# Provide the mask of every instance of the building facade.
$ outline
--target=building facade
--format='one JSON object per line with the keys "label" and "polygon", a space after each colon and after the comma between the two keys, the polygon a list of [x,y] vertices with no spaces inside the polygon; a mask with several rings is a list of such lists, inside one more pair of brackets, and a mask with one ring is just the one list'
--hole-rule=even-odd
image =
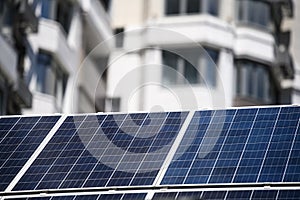
{"label": "building facade", "polygon": [[1,105],[0,114],[18,114],[22,113],[26,114],[43,113],[70,113],[104,111],[104,106],[103,101],[105,94],[105,83],[99,78],[105,68],[110,50],[112,46],[107,45],[103,45],[101,50],[93,52],[91,56],[87,58],[87,55],[100,43],[108,38],[112,37],[112,30],[110,26],[110,20],[107,12],[108,6],[105,1],[92,0],[76,1],[41,0],[30,0],[26,1],[12,0],[0,2],[0,24],[1,30],[0,39],[1,47],[0,64],[1,70],[0,103]]}
{"label": "building facade", "polygon": [[[130,4],[120,0],[113,0],[111,9],[112,23],[116,33],[121,33],[116,36],[117,48],[111,55],[108,71],[107,104],[106,111],[124,111],[162,109],[167,110],[204,108],[209,107],[222,107],[256,105],[297,103],[299,82],[296,73],[299,66],[293,57],[297,57],[297,33],[298,27],[297,22],[299,2],[287,0],[275,1],[230,0],[226,1],[216,0],[168,0],[158,1],[154,0],[146,1],[135,0]],[[130,80],[130,84],[124,86]],[[292,48],[290,44],[295,44]]]}
{"label": "building facade", "polygon": [[32,50],[28,44],[27,36],[37,32],[37,19],[34,14],[33,11],[26,1],[9,0],[7,1],[1,1],[0,6],[0,47],[1,51],[0,56],[0,115],[13,114],[21,114],[22,108],[29,108],[32,104],[32,95],[27,86],[24,72],[26,55]]}
{"label": "building facade", "polygon": [[112,31],[110,27],[110,20],[106,11],[104,2],[96,0],[78,1],[39,0],[31,2],[36,15],[39,19],[39,30],[37,34],[31,34],[28,39],[32,47],[34,56],[34,60],[27,69],[27,79],[30,89],[33,94],[33,103],[32,108],[23,111],[26,113],[55,113],[57,112],[66,113],[89,112],[102,111],[104,106],[100,103],[103,98],[105,90],[105,83],[100,83],[98,79],[106,64],[111,47],[107,46],[86,59],[87,55],[92,51],[94,47],[103,41],[112,36]]}

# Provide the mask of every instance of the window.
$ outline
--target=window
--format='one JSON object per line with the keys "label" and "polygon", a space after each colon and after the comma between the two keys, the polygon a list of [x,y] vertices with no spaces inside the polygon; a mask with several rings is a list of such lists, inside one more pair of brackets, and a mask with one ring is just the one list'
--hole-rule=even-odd
{"label": "window", "polygon": [[51,15],[51,10],[53,2],[52,1],[54,0],[42,0],[40,1],[41,5],[41,12],[40,16],[44,18],[48,18],[48,19],[52,18]]}
{"label": "window", "polygon": [[237,4],[238,6],[238,21],[239,21],[256,25],[265,27],[269,26],[271,18],[271,9],[269,4],[265,2],[261,1],[253,0],[238,0]]}
{"label": "window", "polygon": [[236,64],[237,69],[236,80],[236,91],[238,96],[252,99],[266,103],[275,103],[275,88],[273,88],[272,80],[270,76],[270,73],[265,65],[251,61],[245,60],[239,60]]}
{"label": "window", "polygon": [[63,71],[61,67],[56,63],[50,54],[42,52],[41,51],[38,55],[37,62],[38,64],[36,73],[37,79],[37,85],[36,90],[42,93],[48,94],[56,97],[57,104],[60,108],[63,101],[63,99],[67,83],[68,77],[67,73]]}
{"label": "window", "polygon": [[120,110],[121,99],[119,98],[106,98],[106,112],[119,112]]}
{"label": "window", "polygon": [[116,48],[122,48],[124,43],[124,28],[116,28],[114,32],[115,36],[116,34],[115,40],[115,44]]}
{"label": "window", "polygon": [[111,4],[110,0],[100,0],[100,1],[102,4],[106,12],[107,11],[110,9],[110,2]]}
{"label": "window", "polygon": [[194,14],[205,13],[210,14],[214,16],[218,16],[219,12],[219,0],[165,0],[165,14],[168,15],[179,15]]}
{"label": "window", "polygon": [[72,17],[73,11],[73,7],[71,2],[67,1],[57,1],[56,19],[62,26],[65,32],[68,33],[70,28]]}
{"label": "window", "polygon": [[163,75],[162,80],[164,84],[169,85],[180,85],[189,83],[190,84],[202,84],[212,88],[217,86],[217,80],[216,75],[217,73],[216,64],[218,61],[218,51],[208,48],[205,49],[207,53],[201,52],[197,49],[189,48],[191,49],[182,49],[171,51],[162,51],[163,69]]}
{"label": "window", "polygon": [[13,39],[12,32],[14,16],[14,11],[13,4],[9,1],[2,1],[0,4],[0,30],[1,34],[5,37],[5,39],[11,43],[13,43]]}
{"label": "window", "polygon": [[73,2],[66,0],[67,1],[41,0],[39,2],[39,6],[35,5],[36,7],[40,7],[40,17],[51,19],[55,20],[60,23],[66,34],[67,33],[68,34],[70,28],[73,12]]}

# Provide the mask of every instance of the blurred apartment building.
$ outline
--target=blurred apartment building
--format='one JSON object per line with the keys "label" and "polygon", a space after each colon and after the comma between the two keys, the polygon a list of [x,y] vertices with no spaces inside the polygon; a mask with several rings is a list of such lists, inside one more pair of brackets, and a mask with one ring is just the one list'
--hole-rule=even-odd
{"label": "blurred apartment building", "polygon": [[[159,105],[165,110],[190,109],[197,107],[221,107],[274,104],[288,104],[300,102],[300,34],[300,2],[290,0],[131,0],[130,2],[121,0],[113,0],[111,4],[111,11],[112,23],[115,33],[121,33],[116,39],[117,48],[111,55],[111,66],[108,71],[107,84],[107,98],[111,101],[105,109],[114,111],[141,110],[151,110]],[[205,50],[200,51],[196,44],[201,45]],[[130,84],[123,85],[130,80]]]}
{"label": "blurred apartment building", "polygon": [[[108,38],[112,37],[112,30],[110,26],[110,21],[107,11],[108,6],[106,1],[93,0],[27,0],[7,0],[0,2],[0,47],[1,51],[0,56],[0,114],[10,114],[53,113],[60,112],[64,113],[77,112],[92,112],[104,110],[103,97],[105,94],[105,83],[99,83],[99,77],[105,68],[111,47],[102,45],[102,50],[93,53],[87,60],[86,57],[95,46]],[[98,98],[100,103],[95,103]],[[96,85],[101,85],[101,87],[96,87]]]}

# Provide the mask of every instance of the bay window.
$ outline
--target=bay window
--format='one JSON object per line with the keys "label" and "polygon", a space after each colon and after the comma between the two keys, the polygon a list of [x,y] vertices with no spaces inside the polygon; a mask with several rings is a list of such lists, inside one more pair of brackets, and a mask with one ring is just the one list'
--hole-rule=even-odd
{"label": "bay window", "polygon": [[209,14],[214,16],[218,16],[219,12],[219,0],[165,0],[165,14],[169,16],[170,15],[182,15],[197,14],[204,13]]}
{"label": "bay window", "polygon": [[208,48],[205,49],[206,53],[203,51],[199,53],[199,49],[189,48],[184,49],[179,49],[172,51],[162,50],[163,69],[163,73],[162,80],[164,84],[169,85],[197,84],[201,84],[213,88],[217,86],[217,73],[216,64],[218,61],[218,51]]}
{"label": "bay window", "polygon": [[236,62],[236,90],[237,96],[250,99],[264,103],[274,103],[276,102],[274,85],[268,68],[264,65],[253,61],[245,60],[240,60]]}
{"label": "bay window", "polygon": [[237,11],[238,9],[237,15],[238,21],[244,23],[250,24],[263,27],[267,27],[270,25],[271,19],[271,9],[270,5],[266,2],[255,0],[237,0]]}
{"label": "bay window", "polygon": [[68,77],[68,75],[59,65],[53,58],[50,54],[44,52],[40,52],[38,55],[37,61],[36,80],[37,78],[36,89],[37,91],[53,96],[56,98],[56,102],[58,107],[61,107],[67,83]]}

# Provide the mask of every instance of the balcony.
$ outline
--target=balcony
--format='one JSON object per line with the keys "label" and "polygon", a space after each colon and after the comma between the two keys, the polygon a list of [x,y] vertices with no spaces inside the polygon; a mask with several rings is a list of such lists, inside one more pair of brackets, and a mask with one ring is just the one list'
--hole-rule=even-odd
{"label": "balcony", "polygon": [[17,63],[17,55],[14,49],[6,42],[4,38],[0,35],[0,44],[1,48],[0,59],[0,65],[1,71],[7,79],[9,83],[15,83],[17,80],[17,69],[16,71]]}
{"label": "balcony", "polygon": [[29,36],[29,40],[33,48],[37,51],[40,49],[52,53],[54,57],[68,73],[72,72],[76,69],[73,67],[77,65],[79,59],[76,55],[76,52],[69,47],[66,35],[61,26],[58,22],[51,20],[42,18],[39,22],[39,29],[38,34],[33,35],[33,34]]}
{"label": "balcony", "polygon": [[251,59],[252,58],[259,59],[266,62],[274,62],[275,58],[274,51],[275,40],[272,34],[267,32],[258,30],[250,27],[237,27],[236,32],[236,41],[234,47],[234,51],[237,57],[243,58],[247,58]]}
{"label": "balcony", "polygon": [[[222,47],[232,49],[234,42],[234,30],[232,26],[227,23],[216,17],[205,14],[199,15],[190,15],[180,16],[164,17],[148,23],[155,29],[148,28],[150,29],[147,32],[147,39],[144,41],[148,42],[148,45],[177,45],[191,43],[204,43]],[[137,43],[137,41],[128,41],[126,44]],[[134,40],[134,36],[131,38]],[[141,35],[143,32],[141,30]]]}
{"label": "balcony", "polygon": [[103,43],[99,49],[97,48],[96,52],[92,52],[97,56],[107,56],[111,50],[113,46],[114,43],[111,38],[113,35],[110,24],[110,20],[105,10],[101,4],[100,1],[96,0],[78,0],[79,3],[85,15],[86,24],[85,31],[85,37],[87,40],[87,50],[90,51],[94,49],[100,43],[109,39],[109,42]]}

